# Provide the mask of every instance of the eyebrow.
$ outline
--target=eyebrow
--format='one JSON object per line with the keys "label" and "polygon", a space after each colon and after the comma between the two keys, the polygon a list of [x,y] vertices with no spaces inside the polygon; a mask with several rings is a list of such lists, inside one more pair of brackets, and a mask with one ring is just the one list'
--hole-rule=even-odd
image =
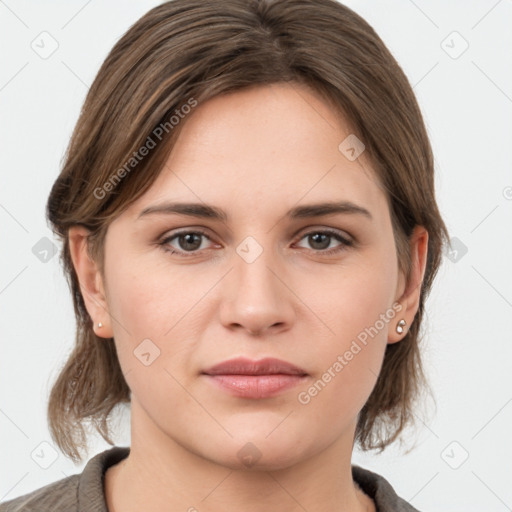
{"label": "eyebrow", "polygon": [[[228,214],[220,208],[202,203],[186,203],[168,202],[146,207],[140,212],[137,218],[139,220],[153,214],[176,214],[228,222],[229,218]],[[349,201],[341,201],[337,202],[325,202],[294,207],[285,214],[290,219],[297,219],[339,214],[356,214],[363,215],[372,221],[373,218],[370,212],[365,208]]]}

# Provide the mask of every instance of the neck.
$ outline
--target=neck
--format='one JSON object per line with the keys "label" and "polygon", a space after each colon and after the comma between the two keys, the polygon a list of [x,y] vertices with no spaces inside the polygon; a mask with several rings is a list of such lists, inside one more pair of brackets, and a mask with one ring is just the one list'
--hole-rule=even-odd
{"label": "neck", "polygon": [[[335,512],[352,512],[375,511],[373,501],[360,490],[353,482],[350,462],[353,443],[353,431],[345,438],[338,440],[326,449],[289,467],[278,469],[269,468],[264,470],[231,468],[208,459],[179,444],[149,422],[143,411],[132,400],[132,439],[128,457],[108,470],[105,476],[105,493],[109,512],[133,512],[144,509],[159,512],[178,510],[193,512],[228,512],[242,510],[249,512],[261,512],[271,510],[280,510],[284,512],[314,512],[328,510]],[[151,427],[156,430],[148,432]]]}

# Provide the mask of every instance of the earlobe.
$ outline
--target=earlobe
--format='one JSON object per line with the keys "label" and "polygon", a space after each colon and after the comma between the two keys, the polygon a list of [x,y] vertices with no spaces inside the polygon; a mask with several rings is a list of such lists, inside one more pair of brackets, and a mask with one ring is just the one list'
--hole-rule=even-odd
{"label": "earlobe", "polygon": [[390,331],[389,336],[388,343],[395,343],[400,341],[404,338],[412,323],[418,310],[419,306],[421,290],[425,273],[428,250],[428,231],[422,226],[416,226],[410,238],[411,271],[409,281],[405,284],[405,288],[400,297],[396,299],[402,306],[400,313],[397,317],[395,325]]}
{"label": "earlobe", "polygon": [[409,326],[407,320],[405,320],[405,314],[403,311],[394,319],[394,323],[390,323],[390,329],[388,335],[388,344],[396,343],[402,340],[406,336]]}
{"label": "earlobe", "polygon": [[102,275],[96,263],[89,255],[87,249],[87,237],[91,232],[82,226],[72,226],[68,232],[70,253],[74,268],[80,284],[80,288],[84,301],[85,305],[93,323],[93,328],[96,335],[103,338],[112,338],[113,336],[107,302],[105,296]]}

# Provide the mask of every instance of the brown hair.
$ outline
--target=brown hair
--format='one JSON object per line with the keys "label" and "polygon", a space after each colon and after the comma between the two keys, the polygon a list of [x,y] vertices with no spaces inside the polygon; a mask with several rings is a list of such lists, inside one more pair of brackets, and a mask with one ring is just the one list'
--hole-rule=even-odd
{"label": "brown hair", "polygon": [[[162,168],[191,107],[217,95],[256,85],[284,82],[306,84],[339,109],[366,147],[365,153],[387,193],[400,268],[409,277],[410,262],[408,239],[416,225],[424,226],[429,234],[427,262],[418,311],[409,331],[400,342],[387,345],[383,365],[375,387],[359,415],[355,439],[363,450],[387,447],[413,419],[413,404],[426,384],[420,359],[419,336],[425,301],[441,261],[443,245],[449,236],[435,201],[433,154],[420,110],[406,75],[371,26],[352,10],[334,0],[223,0],[215,3],[202,0],[174,0],[155,7],[137,21],[115,45],[101,67],[89,91],[66,153],[63,168],[52,188],[47,205],[47,216],[62,244],[61,258],[73,297],[77,325],[75,345],[51,390],[48,407],[50,434],[62,451],[74,461],[82,460],[78,450],[87,446],[84,425],[88,420],[108,443],[114,444],[110,438],[108,418],[116,405],[130,401],[130,390],[121,371],[113,341],[96,337],[70,256],[68,229],[75,224],[90,229],[88,250],[103,272],[103,241],[110,222],[152,185]],[[135,158],[150,141],[157,142],[143,158]]]}

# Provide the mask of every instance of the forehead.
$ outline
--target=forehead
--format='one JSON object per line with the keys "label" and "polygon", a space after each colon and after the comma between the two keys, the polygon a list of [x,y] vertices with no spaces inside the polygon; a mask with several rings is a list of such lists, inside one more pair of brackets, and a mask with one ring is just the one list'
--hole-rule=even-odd
{"label": "forehead", "polygon": [[197,106],[186,121],[162,171],[153,185],[130,209],[135,216],[146,204],[164,200],[204,202],[210,204],[222,204],[224,209],[232,209],[236,215],[242,209],[261,215],[271,207],[285,205],[290,208],[300,202],[312,203],[327,200],[349,200],[370,205],[374,208],[386,207],[385,197],[375,173],[363,153],[355,160],[349,160],[339,147],[342,142],[353,135],[350,127],[342,117],[314,91],[298,84],[274,84],[256,87],[218,96]]}

